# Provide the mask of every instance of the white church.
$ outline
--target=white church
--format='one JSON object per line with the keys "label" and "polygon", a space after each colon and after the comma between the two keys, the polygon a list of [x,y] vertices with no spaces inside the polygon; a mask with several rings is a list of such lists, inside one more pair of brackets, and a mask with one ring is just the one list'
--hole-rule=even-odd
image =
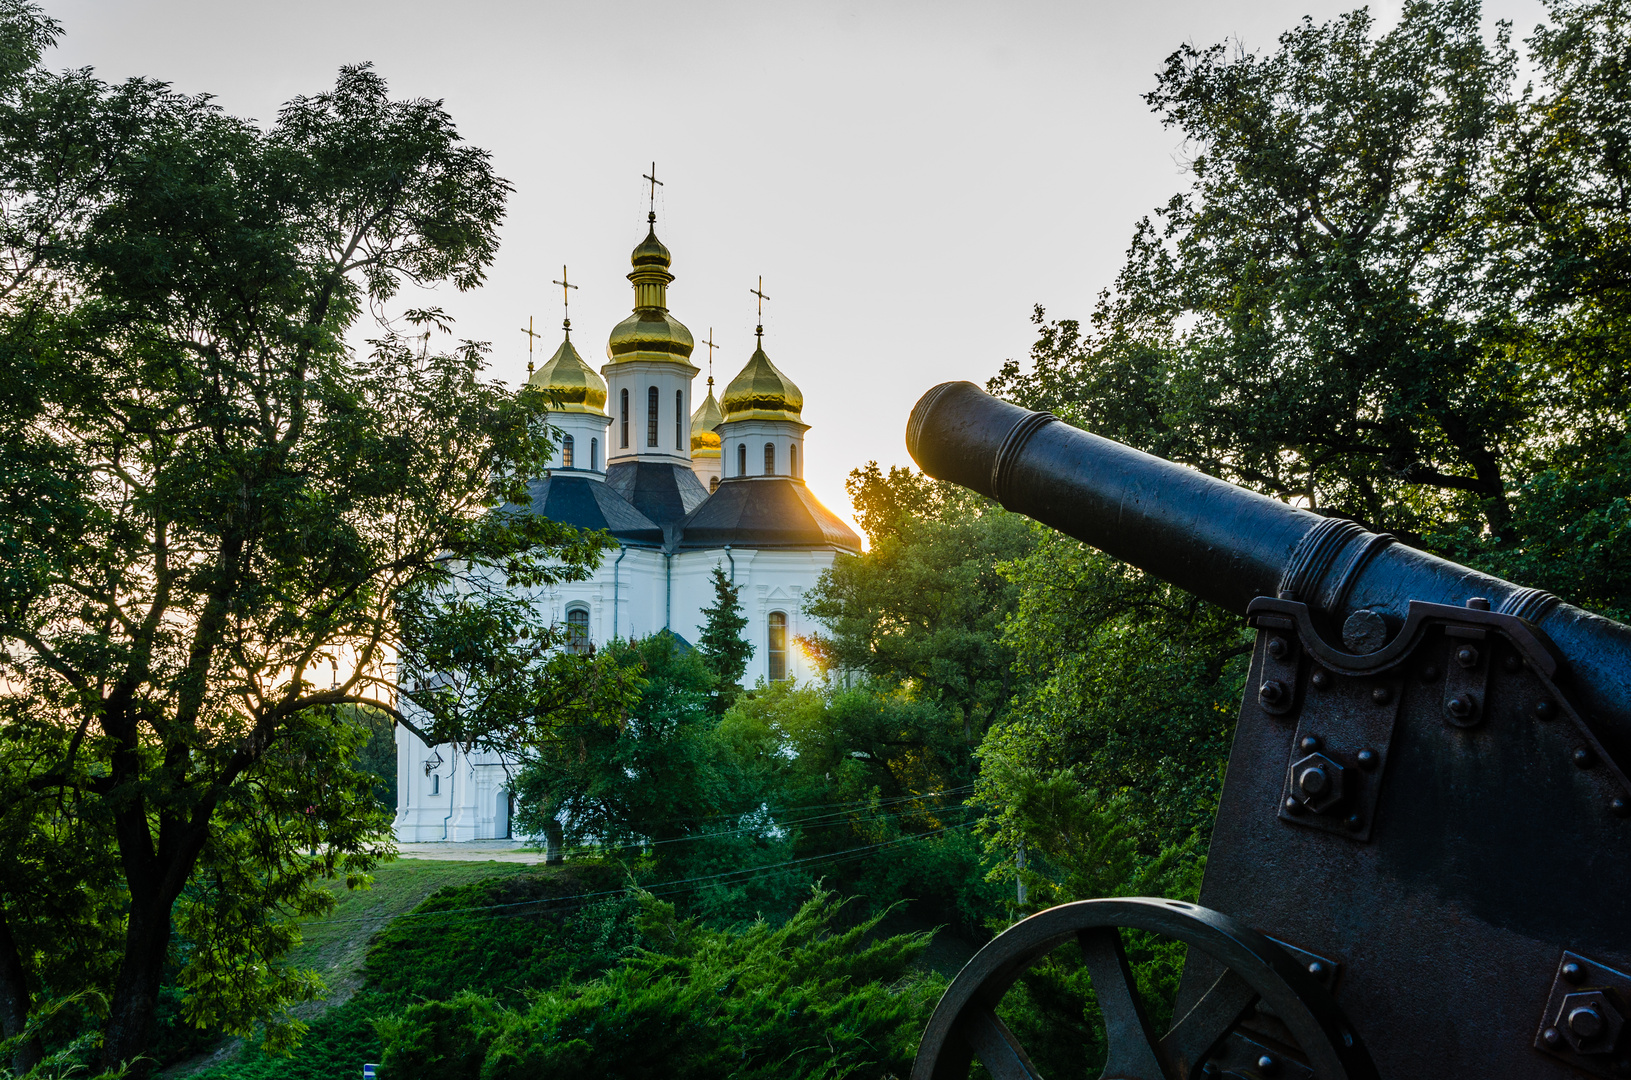
{"label": "white church", "polygon": [[[648,235],[632,252],[633,313],[612,329],[599,375],[578,355],[565,325],[565,339],[547,363],[529,374],[529,384],[549,392],[558,401],[548,420],[565,434],[547,473],[531,485],[531,511],[574,526],[607,531],[618,544],[590,579],[538,591],[532,596],[545,620],[569,628],[575,649],[616,638],[642,637],[666,629],[694,643],[714,597],[710,571],[720,565],[738,586],[753,655],[743,681],[803,679],[815,674],[793,640],[806,631],[802,598],[840,553],[859,553],[860,537],[814,498],[803,481],[805,425],[799,388],[769,360],[761,344],[717,400],[709,377],[704,401],[694,406],[693,336],[667,309],[671,255],[656,236],[653,212]],[[462,753],[455,745],[428,746],[397,725],[398,801],[394,827],[398,842],[463,841],[510,837],[512,758],[497,752]]]}

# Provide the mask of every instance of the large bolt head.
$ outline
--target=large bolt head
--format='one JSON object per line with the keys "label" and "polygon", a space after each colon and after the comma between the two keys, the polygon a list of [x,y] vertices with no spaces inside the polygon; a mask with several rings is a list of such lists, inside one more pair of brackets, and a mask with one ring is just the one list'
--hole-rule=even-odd
{"label": "large bolt head", "polygon": [[1560,1031],[1563,1038],[1575,1052],[1584,1055],[1612,1053],[1619,1041],[1626,1022],[1624,1015],[1609,995],[1601,990],[1587,990],[1565,994],[1555,1025]]}
{"label": "large bolt head", "polygon": [[1292,796],[1306,808],[1316,813],[1327,813],[1342,803],[1345,793],[1345,768],[1324,754],[1313,753],[1295,762],[1291,767]]}
{"label": "large bolt head", "polygon": [[1271,707],[1287,704],[1290,699],[1290,690],[1284,683],[1278,680],[1269,680],[1262,684],[1259,693],[1260,704]]}

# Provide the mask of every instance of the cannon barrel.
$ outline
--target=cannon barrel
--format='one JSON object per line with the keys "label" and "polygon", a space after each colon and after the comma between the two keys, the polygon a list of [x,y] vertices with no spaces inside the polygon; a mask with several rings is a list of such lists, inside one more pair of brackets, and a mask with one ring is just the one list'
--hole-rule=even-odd
{"label": "cannon barrel", "polygon": [[1000,400],[970,382],[947,382],[928,390],[912,411],[907,432],[908,451],[928,475],[965,486],[1227,609],[1244,613],[1252,598],[1263,596],[1300,600],[1337,628],[1356,610],[1374,610],[1395,628],[1404,621],[1410,601],[1482,606],[1528,620],[1544,631],[1561,653],[1573,694],[1606,746],[1624,767],[1631,742],[1631,627],[1571,606],[1540,590],[1520,586],[1420,551],[1346,520],[1318,515]]}

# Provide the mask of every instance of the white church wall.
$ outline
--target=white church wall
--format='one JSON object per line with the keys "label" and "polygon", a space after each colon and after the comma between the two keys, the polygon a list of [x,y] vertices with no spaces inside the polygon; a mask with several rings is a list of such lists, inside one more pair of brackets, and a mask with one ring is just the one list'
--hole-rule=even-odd
{"label": "white church wall", "polygon": [[[634,460],[690,462],[689,428],[692,408],[691,383],[698,370],[685,362],[642,360],[625,360],[603,366],[601,371],[608,384],[607,409],[612,421],[608,434],[612,447],[607,459],[611,463]],[[649,439],[649,413],[648,392],[654,386],[657,390],[657,437],[654,445]],[[628,394],[627,443],[624,438],[623,393]]]}
{"label": "white church wall", "polygon": [[768,444],[775,449],[773,475],[802,477],[805,463],[803,449],[805,426],[789,420],[730,420],[721,425],[723,477],[730,477],[767,475],[765,448]]}
{"label": "white church wall", "polygon": [[[611,422],[609,417],[593,414],[562,412],[552,412],[547,415],[547,422],[561,432],[563,437],[553,448],[547,466],[550,470],[567,469],[604,474],[607,462],[607,441]],[[571,438],[572,465],[565,464],[566,438]]]}

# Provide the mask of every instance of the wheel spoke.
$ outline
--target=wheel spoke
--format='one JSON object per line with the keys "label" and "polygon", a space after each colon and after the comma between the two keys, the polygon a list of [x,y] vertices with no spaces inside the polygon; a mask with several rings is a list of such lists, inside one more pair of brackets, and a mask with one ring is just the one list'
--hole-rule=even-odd
{"label": "wheel spoke", "polygon": [[995,1080],[1041,1080],[1040,1075],[1015,1037],[990,1009],[976,1000],[970,1003],[958,1022],[958,1030]]}
{"label": "wheel spoke", "polygon": [[1122,946],[1119,931],[1111,927],[1099,927],[1080,931],[1078,940],[1105,1023],[1108,1051],[1103,1080],[1169,1080],[1165,1068]]}
{"label": "wheel spoke", "polygon": [[1235,1026],[1257,1000],[1258,994],[1234,972],[1225,970],[1206,993],[1160,1042],[1164,1058],[1172,1065],[1177,1080],[1191,1080],[1198,1068]]}

